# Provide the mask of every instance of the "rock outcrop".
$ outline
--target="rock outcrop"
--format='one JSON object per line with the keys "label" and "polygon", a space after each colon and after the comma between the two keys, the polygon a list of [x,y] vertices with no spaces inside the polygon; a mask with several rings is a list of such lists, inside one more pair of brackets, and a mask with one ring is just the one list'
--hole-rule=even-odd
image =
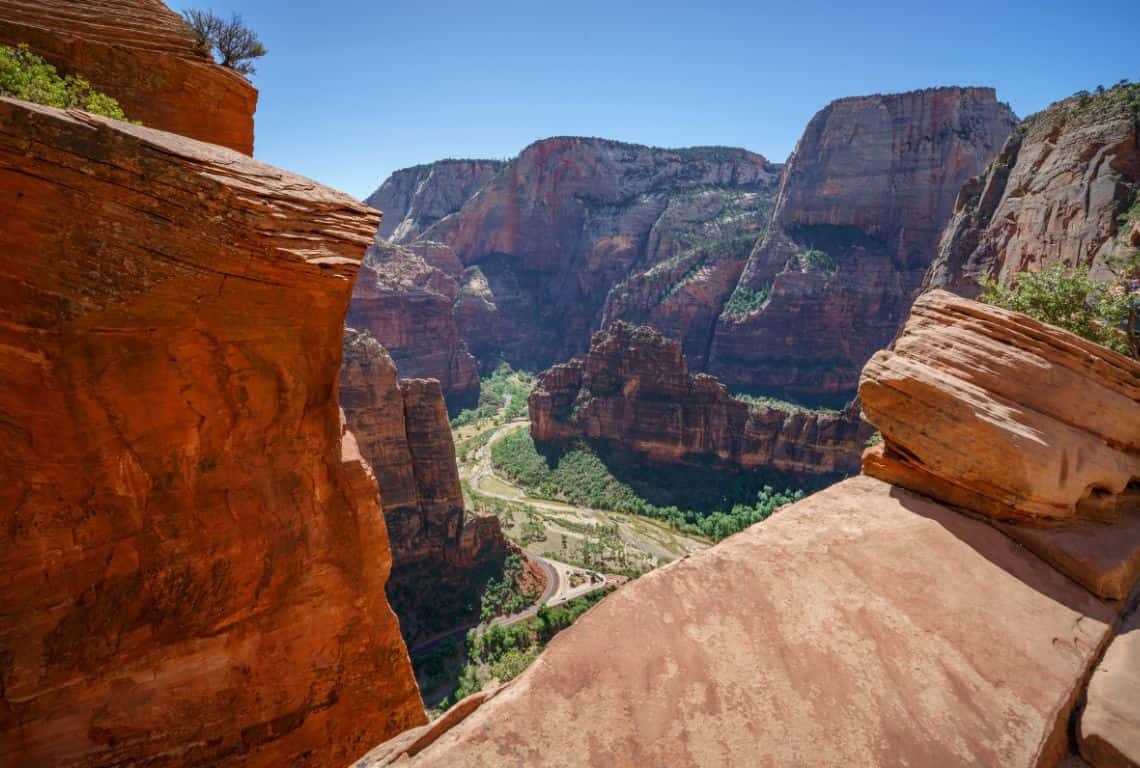
{"label": "rock outcrop", "polygon": [[795,478],[819,476],[834,477],[858,473],[864,444],[873,431],[859,420],[857,411],[837,412],[789,410],[771,405],[751,404],[731,397],[722,383],[707,374],[691,375],[681,345],[646,326],[636,327],[620,322],[594,334],[586,359],[558,365],[539,375],[529,401],[532,435],[539,443],[564,443],[582,438],[643,461],[666,465],[715,466],[731,471],[770,469]]}
{"label": "rock outcrop", "polygon": [[785,169],[770,230],[754,249],[715,328],[707,368],[730,387],[782,395],[809,402],[843,403],[853,395],[863,363],[896,334],[937,250],[938,240],[962,183],[984,168],[1008,136],[1016,120],[1008,106],[997,101],[993,89],[953,87],[837,100],[818,113],[808,125]]}
{"label": "rock outcrop", "polygon": [[340,766],[368,745],[426,720],[404,644],[383,592],[391,560],[375,481],[342,432],[336,394],[343,319],[357,267],[379,218],[353,199],[224,148],[129,124],[0,99],[0,244],[6,276],[0,288],[0,604],[0,762],[6,766]]}
{"label": "rock outcrop", "polygon": [[[461,702],[437,722],[402,735],[359,760],[356,766],[595,766],[980,765],[1013,768],[1082,764],[1075,750],[1094,768],[1130,765],[1135,744],[1135,629],[1120,619],[1138,599],[1136,570],[1122,577],[1116,597],[1071,570],[1056,551],[1024,546],[1010,532],[1032,530],[1090,534],[1071,555],[1102,555],[1121,541],[1140,549],[1129,515],[1139,511],[1127,493],[1099,506],[1099,522],[1044,523],[1041,515],[1082,509],[1067,493],[1084,482],[1119,491],[1118,471],[1135,465],[1140,403],[1136,363],[1025,318],[939,293],[923,297],[893,351],[873,358],[863,376],[864,408],[883,433],[887,453],[871,450],[867,471],[874,471],[878,456],[914,450],[907,460],[976,490],[1003,471],[1016,481],[1036,467],[1038,486],[1004,504],[1018,513],[1004,523],[937,481],[909,489],[866,475],[843,481],[710,548],[658,569],[621,588],[556,637],[536,663],[506,685]],[[948,439],[933,452],[927,445],[941,436]]]}
{"label": "rock outcrop", "polygon": [[384,216],[379,232],[380,237],[397,242],[412,241],[438,220],[457,211],[506,164],[502,161],[486,160],[443,160],[396,171],[390,176],[364,201],[367,205],[383,212]]}
{"label": "rock outcrop", "polygon": [[151,127],[225,146],[249,155],[253,150],[253,118],[258,94],[249,82],[235,72],[215,64],[209,54],[199,49],[191,27],[159,0],[0,0],[0,46],[25,44],[64,74],[77,74],[88,80],[96,89],[116,98],[129,118]]}
{"label": "rock outcrop", "polygon": [[[465,304],[464,270],[449,247],[432,241],[399,246],[378,238],[368,250],[354,290],[347,321],[350,326],[367,331],[381,343],[395,359],[401,376],[412,378],[433,378],[441,383],[451,413],[476,405],[480,384],[478,365],[460,334],[456,319],[457,307]],[[484,328],[493,327],[493,319],[484,321]]]}
{"label": "rock outcrop", "polygon": [[1114,87],[1102,94],[1073,96],[1023,120],[986,171],[963,186],[926,283],[929,287],[942,288],[973,298],[980,292],[979,279],[987,276],[1007,284],[1018,271],[1056,265],[1091,267],[1094,273],[1102,273],[1109,257],[1140,246],[1140,84]]}
{"label": "rock outcrop", "polygon": [[[494,335],[471,344],[485,363],[503,357],[517,367],[541,368],[586,351],[591,332],[600,326],[607,295],[624,281],[644,282],[638,276],[673,258],[683,259],[688,251],[740,235],[759,235],[767,220],[780,169],[757,154],[730,148],[658,149],[603,140],[565,137],[542,140],[528,147],[472,196],[457,213],[445,217],[421,233],[421,239],[440,241],[451,247],[464,266],[480,270],[474,306],[493,305],[499,327]],[[653,298],[622,298],[623,303],[655,306],[669,289],[652,278]],[[644,292],[639,286],[627,292]]]}
{"label": "rock outcrop", "polygon": [[387,587],[388,598],[399,617],[403,635],[410,645],[433,634],[479,620],[480,596],[489,578],[499,575],[512,546],[504,537],[497,518],[466,516],[447,412],[438,381],[409,379],[397,382],[397,367],[381,345],[369,334],[346,328],[340,394],[347,420],[378,479],[391,545],[393,568]]}

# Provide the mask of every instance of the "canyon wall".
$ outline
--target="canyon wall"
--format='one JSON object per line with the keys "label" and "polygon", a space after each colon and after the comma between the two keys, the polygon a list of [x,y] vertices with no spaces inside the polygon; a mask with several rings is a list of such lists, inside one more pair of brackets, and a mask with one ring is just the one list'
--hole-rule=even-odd
{"label": "canyon wall", "polygon": [[378,480],[390,540],[393,566],[386,590],[409,645],[438,632],[479,620],[480,597],[488,580],[501,572],[503,563],[512,548],[501,531],[498,518],[465,516],[456,458],[442,392],[436,380],[409,379],[397,382],[397,366],[380,344],[367,333],[346,328],[339,397],[349,425]]}
{"label": "canyon wall", "polygon": [[1007,284],[1017,272],[1055,265],[1091,267],[1094,277],[1104,277],[1109,258],[1136,251],[1140,244],[1140,84],[1113,87],[1103,94],[1080,95],[1065,99],[1022,121],[985,172],[967,182],[958,197],[953,217],[941,241],[938,256],[925,280],[928,287],[943,288],[972,298],[980,292],[979,280],[986,276]]}
{"label": "canyon wall", "polygon": [[380,237],[395,242],[414,241],[422,232],[443,217],[456,212],[506,164],[502,161],[486,160],[443,160],[396,171],[381,184],[365,201],[367,205],[383,212],[384,216],[379,232]]}
{"label": "canyon wall", "polygon": [[98,90],[116,98],[129,118],[154,128],[172,132],[253,154],[253,118],[258,94],[249,82],[235,72],[215,64],[209,54],[199,49],[193,32],[183,19],[158,0],[0,0],[0,45],[16,46],[23,43],[64,74],[79,74]]}
{"label": "canyon wall", "polygon": [[[437,379],[441,383],[451,414],[476,405],[479,395],[479,372],[477,363],[460,333],[457,315],[471,293],[464,284],[467,280],[463,268],[449,247],[430,241],[405,245],[392,244],[378,237],[368,250],[354,292],[347,319],[348,325],[367,331],[385,347],[397,363],[401,376]],[[486,319],[483,328],[493,328],[493,319]]]}
{"label": "canyon wall", "polygon": [[[894,352],[882,352],[865,368],[860,389],[868,415],[883,431],[884,445],[868,451],[865,475],[847,479],[712,547],[640,577],[601,602],[551,642],[537,662],[508,684],[465,699],[433,724],[410,731],[370,752],[357,765],[455,766],[770,765],[978,765],[1031,768],[1064,764],[1108,768],[1135,763],[1140,712],[1133,665],[1140,552],[1137,428],[1140,411],[1140,364],[1030,319],[938,292],[921,299]],[[1094,520],[1080,514],[1086,482],[1101,500]],[[880,473],[883,457],[905,463],[899,474]],[[924,481],[891,484],[922,469]],[[998,488],[1003,506],[1016,512],[994,516]]]}
{"label": "canyon wall", "polygon": [[[780,168],[754,153],[729,148],[658,149],[603,140],[565,137],[542,140],[526,148],[456,212],[423,231],[421,238],[448,244],[469,273],[468,308],[458,313],[472,322],[462,329],[480,360],[490,364],[502,357],[518,368],[540,368],[586,351],[591,332],[600,326],[607,297],[616,286],[690,250],[737,236],[755,236],[766,223]],[[496,324],[491,332],[476,330],[482,317]]]}
{"label": "canyon wall", "polygon": [[733,398],[719,381],[706,374],[691,375],[681,345],[647,326],[635,327],[619,321],[593,335],[590,350],[584,359],[558,365],[539,375],[529,401],[532,435],[538,443],[566,443],[579,438],[633,455],[635,461],[666,465],[715,466],[727,471],[770,469],[795,478],[832,477],[858,473],[864,443],[872,434],[852,408],[844,413],[781,408],[772,405],[750,404]]}
{"label": "canyon wall", "polygon": [[717,321],[706,368],[732,388],[766,392],[809,402],[842,403],[853,395],[862,364],[896,334],[937,250],[937,243],[963,182],[984,168],[1008,136],[1016,120],[1008,106],[997,101],[993,89],[948,87],[898,94],[839,99],[822,110],[811,120],[787,165],[781,182],[771,227],[752,252],[731,297]]}
{"label": "canyon wall", "polygon": [[337,397],[343,319],[360,259],[378,223],[377,214],[352,199],[228,149],[125,123],[0,99],[0,229],[7,279],[0,283],[0,346],[6,349],[0,388],[0,764],[15,766],[104,766],[129,764],[198,766],[343,765],[365,745],[426,720],[399,627],[383,593],[392,558],[374,478],[342,433]]}

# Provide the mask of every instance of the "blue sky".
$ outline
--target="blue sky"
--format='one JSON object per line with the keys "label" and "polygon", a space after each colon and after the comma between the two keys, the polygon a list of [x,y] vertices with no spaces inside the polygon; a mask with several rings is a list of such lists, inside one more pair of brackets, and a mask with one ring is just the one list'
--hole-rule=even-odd
{"label": "blue sky", "polygon": [[799,0],[795,3],[671,1],[478,2],[379,0],[207,0],[186,5],[241,13],[270,49],[253,80],[261,94],[256,120],[256,156],[363,198],[393,170],[445,157],[512,157],[533,140],[554,135],[590,135],[668,147],[714,144],[744,147],[783,162],[812,114],[836,97],[952,84],[991,85],[1022,117],[1078,90],[1140,77],[1140,58],[1135,54],[1135,0],[1110,0],[1091,6],[1070,2],[1010,0],[857,4]]}

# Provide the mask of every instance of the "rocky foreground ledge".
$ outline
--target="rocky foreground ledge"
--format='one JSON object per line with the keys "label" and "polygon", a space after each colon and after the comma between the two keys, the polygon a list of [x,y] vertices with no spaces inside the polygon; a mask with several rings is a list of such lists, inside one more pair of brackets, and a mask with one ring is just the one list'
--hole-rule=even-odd
{"label": "rocky foreground ledge", "polygon": [[[384,744],[355,764],[437,766],[693,766],[884,765],[1037,767],[1084,760],[1096,768],[1137,764],[1140,706],[1135,695],[1135,633],[1119,630],[1135,607],[1140,546],[1135,489],[1139,478],[1140,364],[1027,318],[938,292],[922,298],[894,351],[877,355],[862,376],[868,418],[884,432],[885,448],[869,454],[865,471],[891,479],[922,476],[908,488],[867,474],[833,485],[708,550],[643,576],[607,599],[557,637],[529,671],[495,691],[462,701],[440,720]],[[888,459],[911,474],[879,471]]]}

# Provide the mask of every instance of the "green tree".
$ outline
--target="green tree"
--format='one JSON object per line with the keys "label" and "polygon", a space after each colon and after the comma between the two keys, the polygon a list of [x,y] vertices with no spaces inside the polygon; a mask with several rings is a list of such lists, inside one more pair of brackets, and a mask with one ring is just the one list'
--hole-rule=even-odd
{"label": "green tree", "polygon": [[115,99],[94,89],[89,82],[75,75],[60,76],[55,68],[40,57],[31,52],[25,44],[14,48],[0,45],[0,96],[8,97],[64,109],[77,109],[120,120],[128,119]]}

